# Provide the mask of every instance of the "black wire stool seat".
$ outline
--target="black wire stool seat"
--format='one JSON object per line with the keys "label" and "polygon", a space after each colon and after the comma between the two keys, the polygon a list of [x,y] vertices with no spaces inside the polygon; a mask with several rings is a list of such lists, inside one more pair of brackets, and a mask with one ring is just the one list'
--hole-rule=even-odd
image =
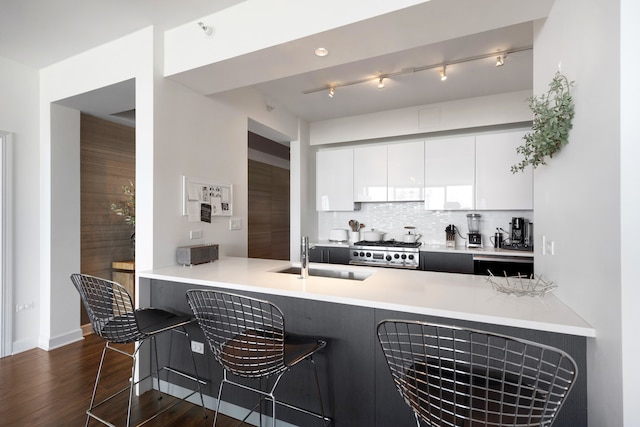
{"label": "black wire stool seat", "polygon": [[[276,425],[276,404],[290,408],[321,420],[324,426],[331,425],[331,419],[325,416],[316,365],[313,360],[313,355],[326,346],[326,341],[317,338],[287,334],[285,330],[284,317],[279,308],[270,302],[235,294],[210,290],[193,289],[187,291],[187,299],[203,332],[214,357],[223,366],[223,378],[220,385],[214,423],[215,427],[220,406],[223,388],[226,383],[257,393],[261,398],[258,403],[239,424],[243,423],[265,399],[271,402],[272,427]],[[275,391],[283,374],[303,360],[309,360],[313,366],[320,407],[320,414],[276,399]],[[241,378],[268,379],[274,381],[267,391],[230,380],[229,373]],[[260,423],[262,423],[262,413],[260,413]]]}
{"label": "black wire stool seat", "polygon": [[578,374],[576,364],[572,357],[562,350],[522,339],[476,330],[416,321],[384,320],[377,326],[377,335],[397,389],[407,405],[413,410],[418,427],[423,423],[428,426],[448,427],[503,426],[523,427],[538,426],[551,426],[573,386]]}
{"label": "black wire stool seat", "polygon": [[[177,404],[199,393],[205,419],[206,413],[201,387],[206,384],[199,378],[193,353],[191,353],[195,375],[188,374],[174,369],[168,366],[159,367],[155,337],[162,333],[170,331],[182,333],[190,341],[186,326],[195,320],[190,316],[181,315],[164,310],[152,308],[134,309],[131,297],[126,288],[115,282],[84,274],[71,274],[71,280],[78,291],[89,316],[94,333],[105,341],[89,407],[87,411],[86,427],[92,418],[106,425],[113,426],[113,424],[96,414],[94,410],[129,389],[126,425],[129,426],[131,421],[131,407],[134,389],[137,384],[151,377],[151,382],[156,374],[158,397],[161,398],[160,381],[160,371],[165,370],[195,382],[197,388],[184,397],[169,405],[138,425],[145,424],[173,407]],[[96,398],[107,349],[132,358],[132,369],[130,381],[127,386],[96,403]],[[150,374],[136,381],[136,364],[140,348],[148,340],[151,344],[155,368]],[[129,352],[113,345],[137,343],[133,352]]]}

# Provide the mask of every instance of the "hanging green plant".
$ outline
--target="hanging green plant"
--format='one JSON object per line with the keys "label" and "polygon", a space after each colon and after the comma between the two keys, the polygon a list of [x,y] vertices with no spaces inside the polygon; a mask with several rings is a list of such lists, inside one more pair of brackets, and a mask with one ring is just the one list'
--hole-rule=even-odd
{"label": "hanging green plant", "polygon": [[528,98],[529,106],[534,116],[532,130],[523,136],[524,144],[516,148],[517,153],[523,155],[524,159],[516,165],[511,166],[511,173],[522,172],[529,164],[534,168],[541,164],[545,165],[546,157],[552,158],[555,153],[568,143],[569,132],[572,128],[572,122],[574,115],[574,103],[569,89],[574,85],[573,81],[569,82],[567,78],[558,71],[549,85],[549,91],[545,94]]}

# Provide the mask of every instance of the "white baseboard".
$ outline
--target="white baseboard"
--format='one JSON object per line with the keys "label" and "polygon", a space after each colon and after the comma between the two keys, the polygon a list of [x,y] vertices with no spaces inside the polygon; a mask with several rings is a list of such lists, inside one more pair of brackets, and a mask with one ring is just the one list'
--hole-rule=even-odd
{"label": "white baseboard", "polygon": [[[160,388],[162,392],[178,398],[183,398],[191,393],[192,390],[161,380],[160,383]],[[246,415],[248,410],[242,407],[222,401],[220,409],[220,413],[239,420],[243,419]],[[203,395],[205,407],[215,412],[217,404],[217,399],[207,395]],[[259,414],[253,413],[247,420],[248,423],[255,425],[260,425]],[[196,405],[201,405],[199,394],[195,394],[186,400]],[[277,419],[277,425],[280,427],[300,427],[294,425]],[[266,421],[266,425],[271,425],[271,417],[263,416],[263,422]]]}
{"label": "white baseboard", "polygon": [[12,355],[15,355],[25,351],[33,349],[38,347],[38,341],[31,339],[27,339],[23,340],[15,341],[12,344]]}
{"label": "white baseboard", "polygon": [[50,337],[47,339],[41,339],[40,342],[39,347],[43,349],[48,351],[70,344],[84,339],[81,327],[72,331],[54,337]]}

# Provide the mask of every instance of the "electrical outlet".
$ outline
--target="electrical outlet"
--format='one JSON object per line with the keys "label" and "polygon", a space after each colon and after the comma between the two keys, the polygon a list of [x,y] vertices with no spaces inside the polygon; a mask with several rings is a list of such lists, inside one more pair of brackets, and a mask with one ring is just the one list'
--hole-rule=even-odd
{"label": "electrical outlet", "polygon": [[194,353],[203,354],[204,354],[204,343],[199,342],[195,341],[191,341],[191,349]]}
{"label": "electrical outlet", "polygon": [[235,217],[229,219],[229,230],[241,230],[242,226],[242,223],[241,218]]}
{"label": "electrical outlet", "polygon": [[25,304],[20,304],[16,305],[16,312],[18,312],[32,309],[34,308],[34,304],[32,301],[31,303]]}

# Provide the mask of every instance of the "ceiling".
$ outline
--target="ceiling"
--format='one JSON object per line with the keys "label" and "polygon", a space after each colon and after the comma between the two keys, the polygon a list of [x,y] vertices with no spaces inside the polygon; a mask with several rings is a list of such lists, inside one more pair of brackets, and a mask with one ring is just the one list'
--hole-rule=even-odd
{"label": "ceiling", "polygon": [[[533,43],[533,26],[531,20],[539,17],[540,11],[538,6],[537,15],[528,20],[525,13],[512,20],[515,24],[450,38],[416,46],[415,29],[405,28],[406,16],[401,20],[383,16],[387,33],[376,34],[387,50],[377,56],[369,51],[370,39],[365,42],[359,37],[347,37],[337,29],[321,36],[340,40],[342,54],[331,46],[329,54],[312,69],[276,78],[266,72],[262,81],[247,79],[247,84],[262,93],[269,107],[284,109],[311,121],[341,117],[532,88],[533,51],[529,49],[508,55],[504,67],[495,67],[495,55],[506,50],[531,47]],[[0,0],[0,56],[37,68],[41,68],[151,25],[164,29],[172,28],[237,4],[243,0],[108,0]],[[118,114],[131,121],[127,114],[134,108],[132,92],[133,80],[65,100],[64,104],[98,116]],[[235,81],[235,86],[214,91],[199,91],[207,95],[230,101],[242,90],[241,83]],[[384,89],[377,89],[377,76],[402,72],[386,80]],[[330,98],[326,90],[305,94],[309,91],[325,88],[330,85],[338,86],[334,97]],[[512,0],[514,10],[528,9],[528,0]],[[441,65],[447,63],[448,80],[441,82],[438,73]],[[291,60],[302,61],[300,57],[292,58],[292,45],[276,47],[286,52]],[[257,57],[248,56],[241,59],[250,64],[260,63]],[[466,62],[467,58],[486,54],[492,57]],[[187,73],[179,78],[196,81],[198,76]],[[481,0],[489,6],[505,0]],[[287,66],[276,59],[270,68]],[[411,69],[430,66],[436,68],[415,72]],[[344,51],[353,52],[352,60],[344,57]],[[363,83],[348,86],[348,82],[369,80]],[[499,12],[487,9],[487,13],[493,16]],[[540,2],[550,6],[554,0]],[[446,4],[440,0],[433,4]],[[479,20],[473,16],[464,18]]]}

